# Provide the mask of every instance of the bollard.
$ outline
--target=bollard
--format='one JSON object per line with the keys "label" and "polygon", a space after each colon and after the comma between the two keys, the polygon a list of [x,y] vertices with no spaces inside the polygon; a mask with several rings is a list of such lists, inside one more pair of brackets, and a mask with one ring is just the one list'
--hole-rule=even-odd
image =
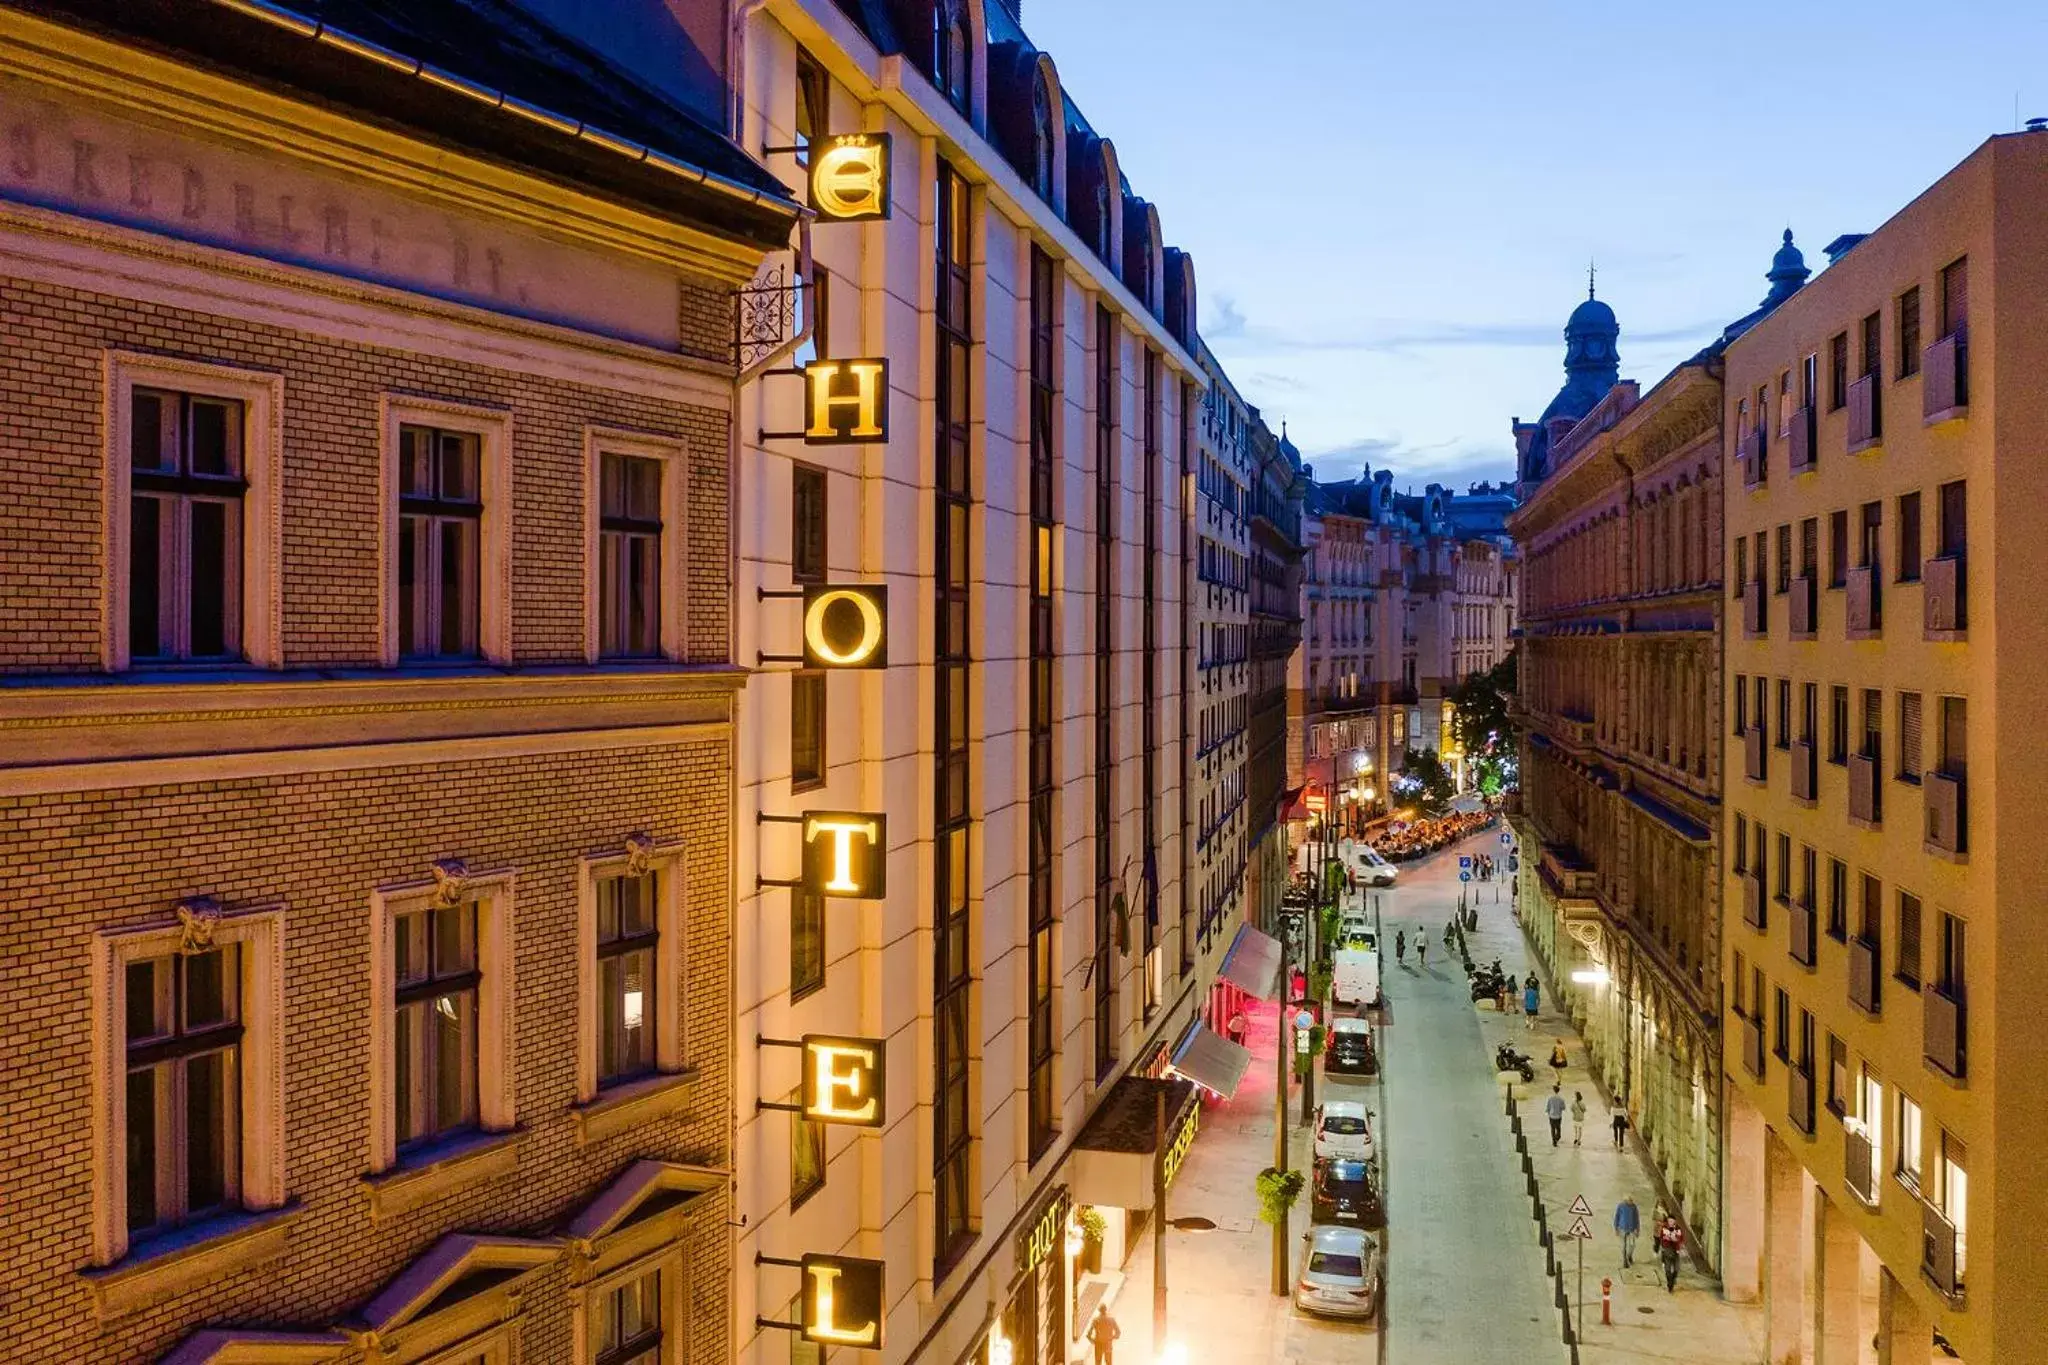
{"label": "bollard", "polygon": [[1601,1284],[1601,1325],[1611,1326],[1611,1303],[1612,1281],[1611,1277],[1603,1277]]}

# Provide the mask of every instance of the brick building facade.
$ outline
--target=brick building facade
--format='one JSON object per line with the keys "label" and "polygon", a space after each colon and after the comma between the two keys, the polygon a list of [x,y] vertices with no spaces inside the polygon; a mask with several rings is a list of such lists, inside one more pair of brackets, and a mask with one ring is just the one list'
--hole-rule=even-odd
{"label": "brick building facade", "polygon": [[0,416],[19,494],[0,513],[0,888],[5,1070],[17,1083],[1,1132],[0,1355],[34,1361],[578,1362],[636,1342],[667,1363],[729,1358],[733,773],[730,292],[788,232],[796,210],[758,167],[647,92],[604,90],[533,20],[498,53],[467,52],[442,5],[418,5],[404,22],[331,3],[323,39],[285,13],[208,4],[203,67],[187,22],[88,2],[0,12],[0,327]]}

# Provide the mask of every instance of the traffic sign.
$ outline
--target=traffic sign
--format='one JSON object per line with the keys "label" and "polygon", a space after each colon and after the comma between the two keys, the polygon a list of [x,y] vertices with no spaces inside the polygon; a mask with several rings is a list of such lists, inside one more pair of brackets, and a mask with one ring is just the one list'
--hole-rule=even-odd
{"label": "traffic sign", "polygon": [[1567,1209],[1570,1214],[1580,1217],[1590,1217],[1593,1211],[1585,1196],[1581,1192]]}
{"label": "traffic sign", "polygon": [[1471,856],[1467,855],[1461,855],[1459,861],[1460,868],[1471,868],[1473,860]]}
{"label": "traffic sign", "polygon": [[1305,1031],[1312,1027],[1314,1022],[1314,1015],[1309,1011],[1305,1009],[1298,1011],[1294,1021],[1296,1028]]}
{"label": "traffic sign", "polygon": [[1296,1036],[1296,1051],[1305,1054],[1311,1050],[1311,1035],[1305,1028],[1297,1031]]}
{"label": "traffic sign", "polygon": [[1512,841],[1511,833],[1504,832],[1499,836],[1501,844],[1506,845],[1510,845]]}
{"label": "traffic sign", "polygon": [[1581,1239],[1590,1239],[1593,1235],[1592,1230],[1586,1218],[1577,1216],[1572,1222],[1565,1234],[1568,1238]]}
{"label": "traffic sign", "polygon": [[1460,881],[1469,883],[1472,879],[1472,874],[1468,871],[1461,871],[1460,876]]}

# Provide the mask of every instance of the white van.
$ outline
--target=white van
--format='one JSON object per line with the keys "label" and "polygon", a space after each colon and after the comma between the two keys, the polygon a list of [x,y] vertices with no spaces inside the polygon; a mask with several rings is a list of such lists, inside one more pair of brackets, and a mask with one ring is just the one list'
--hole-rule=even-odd
{"label": "white van", "polygon": [[1369,886],[1380,887],[1392,887],[1397,879],[1397,869],[1368,843],[1362,846],[1356,855],[1360,881]]}
{"label": "white van", "polygon": [[1334,1001],[1339,1005],[1371,1006],[1377,1004],[1380,996],[1380,978],[1379,955],[1376,950],[1360,948],[1342,948],[1332,954],[1332,992]]}

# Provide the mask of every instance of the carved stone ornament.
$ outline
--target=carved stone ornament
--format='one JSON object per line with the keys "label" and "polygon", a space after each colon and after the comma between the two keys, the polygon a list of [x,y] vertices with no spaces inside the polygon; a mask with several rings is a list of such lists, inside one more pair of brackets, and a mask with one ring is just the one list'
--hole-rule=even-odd
{"label": "carved stone ornament", "polygon": [[1590,951],[1593,960],[1597,963],[1605,963],[1605,946],[1600,925],[1592,922],[1573,920],[1566,923],[1567,933]]}
{"label": "carved stone ornament", "polygon": [[626,869],[629,876],[638,877],[645,875],[650,868],[655,851],[655,841],[652,835],[645,832],[637,832],[627,836],[625,841],[626,857]]}
{"label": "carved stone ornament", "polygon": [[182,954],[191,955],[206,952],[212,948],[215,932],[222,917],[222,907],[216,899],[208,896],[187,898],[176,906],[176,914],[182,930],[179,950]]}
{"label": "carved stone ornament", "polygon": [[470,876],[466,863],[458,859],[437,860],[431,868],[435,881],[432,903],[438,908],[450,908],[463,901]]}

